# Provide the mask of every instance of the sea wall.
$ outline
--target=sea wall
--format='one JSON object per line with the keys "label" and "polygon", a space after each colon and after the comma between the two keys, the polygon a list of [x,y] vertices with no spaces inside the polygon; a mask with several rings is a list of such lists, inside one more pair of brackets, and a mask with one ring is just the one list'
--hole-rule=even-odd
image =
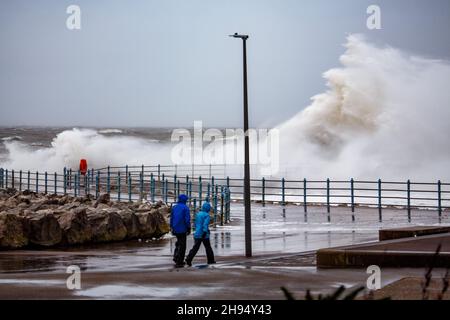
{"label": "sea wall", "polygon": [[122,241],[134,239],[148,239],[159,238],[170,231],[168,221],[170,208],[162,202],[153,204],[138,202],[111,202],[108,194],[101,194],[97,200],[91,196],[81,197],[74,197],[66,195],[49,195],[27,191],[19,192],[14,189],[0,190],[0,249],[38,248]]}

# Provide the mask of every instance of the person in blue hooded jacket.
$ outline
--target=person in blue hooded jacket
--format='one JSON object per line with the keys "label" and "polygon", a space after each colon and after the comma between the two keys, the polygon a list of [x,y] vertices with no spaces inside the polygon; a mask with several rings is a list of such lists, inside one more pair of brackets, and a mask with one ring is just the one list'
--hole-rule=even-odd
{"label": "person in blue hooded jacket", "polygon": [[210,220],[209,211],[211,210],[211,206],[208,202],[204,202],[202,206],[202,210],[197,213],[195,219],[195,227],[194,240],[195,242],[193,247],[190,251],[186,259],[186,263],[190,266],[192,265],[192,261],[197,253],[202,243],[206,249],[207,259],[207,264],[216,264],[213,251],[209,239],[210,233],[209,226]]}
{"label": "person in blue hooded jacket", "polygon": [[175,263],[175,267],[179,268],[184,266],[184,260],[186,252],[186,245],[187,235],[191,233],[190,210],[186,204],[188,197],[184,194],[180,194],[178,198],[177,204],[173,207],[171,211],[170,222],[170,227],[173,235],[175,235],[177,239],[174,252],[173,260]]}

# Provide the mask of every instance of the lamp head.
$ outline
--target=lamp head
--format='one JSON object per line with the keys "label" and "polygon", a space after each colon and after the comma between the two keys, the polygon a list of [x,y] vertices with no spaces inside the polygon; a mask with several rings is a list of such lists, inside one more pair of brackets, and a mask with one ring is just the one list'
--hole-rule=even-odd
{"label": "lamp head", "polygon": [[230,37],[239,38],[244,39],[242,40],[246,40],[250,37],[247,35],[241,35],[237,33],[232,34],[234,35],[229,35]]}

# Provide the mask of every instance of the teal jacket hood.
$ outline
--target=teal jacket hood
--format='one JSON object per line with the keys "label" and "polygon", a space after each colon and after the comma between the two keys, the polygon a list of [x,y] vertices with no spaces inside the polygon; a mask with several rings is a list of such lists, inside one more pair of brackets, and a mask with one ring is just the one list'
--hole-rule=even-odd
{"label": "teal jacket hood", "polygon": [[205,235],[205,239],[209,239],[210,233],[209,226],[210,220],[209,211],[211,210],[211,206],[208,202],[204,202],[202,206],[202,210],[197,213],[195,219],[195,229],[194,238],[197,239],[202,239],[204,234]]}
{"label": "teal jacket hood", "polygon": [[211,211],[211,206],[208,202],[204,202],[202,206],[202,210],[200,210],[208,213],[209,213],[210,209]]}

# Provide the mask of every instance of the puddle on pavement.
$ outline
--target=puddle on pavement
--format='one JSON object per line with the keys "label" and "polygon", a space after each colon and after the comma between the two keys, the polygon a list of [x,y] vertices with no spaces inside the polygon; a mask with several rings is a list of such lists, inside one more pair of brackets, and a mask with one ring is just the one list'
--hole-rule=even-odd
{"label": "puddle on pavement", "polygon": [[188,288],[172,287],[138,286],[134,285],[106,285],[100,286],[83,290],[75,291],[74,294],[78,296],[93,298],[113,299],[116,298],[127,299],[127,298],[154,299],[171,298],[183,296],[184,297],[190,297],[201,296],[215,291],[215,288],[191,287]]}

